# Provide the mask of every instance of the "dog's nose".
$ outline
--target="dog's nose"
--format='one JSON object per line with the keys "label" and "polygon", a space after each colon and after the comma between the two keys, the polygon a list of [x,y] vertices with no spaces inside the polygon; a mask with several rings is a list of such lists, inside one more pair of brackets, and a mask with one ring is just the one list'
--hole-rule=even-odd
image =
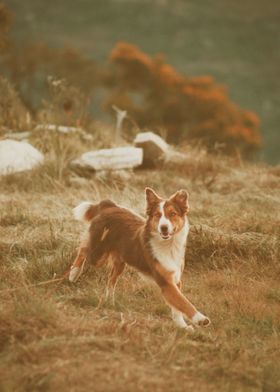
{"label": "dog's nose", "polygon": [[163,234],[168,233],[168,226],[166,225],[162,225],[161,224],[160,229]]}

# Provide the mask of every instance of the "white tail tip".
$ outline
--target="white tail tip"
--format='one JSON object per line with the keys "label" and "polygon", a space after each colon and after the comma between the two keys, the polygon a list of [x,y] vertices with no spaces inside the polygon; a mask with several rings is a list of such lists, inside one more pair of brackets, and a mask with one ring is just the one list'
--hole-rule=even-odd
{"label": "white tail tip", "polygon": [[88,202],[83,202],[78,205],[78,206],[73,209],[73,213],[74,217],[76,220],[85,221],[85,216],[87,212],[90,208],[92,205],[92,203]]}

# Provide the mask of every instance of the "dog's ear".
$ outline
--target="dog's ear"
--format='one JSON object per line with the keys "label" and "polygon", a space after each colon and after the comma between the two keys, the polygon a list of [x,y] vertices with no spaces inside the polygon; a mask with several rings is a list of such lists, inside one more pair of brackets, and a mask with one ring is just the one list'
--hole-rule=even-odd
{"label": "dog's ear", "polygon": [[151,210],[154,205],[159,204],[159,203],[162,199],[158,196],[154,190],[148,187],[146,188],[145,189],[146,198],[147,206],[147,214],[149,214]]}
{"label": "dog's ear", "polygon": [[171,201],[177,204],[184,213],[188,213],[190,208],[189,205],[189,195],[187,191],[182,189],[178,191],[173,195],[170,198]]}

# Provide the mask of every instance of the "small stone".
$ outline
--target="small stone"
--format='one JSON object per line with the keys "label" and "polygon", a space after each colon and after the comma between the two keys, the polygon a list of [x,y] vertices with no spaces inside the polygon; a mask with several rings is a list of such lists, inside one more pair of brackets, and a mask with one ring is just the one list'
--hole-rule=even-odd
{"label": "small stone", "polygon": [[87,141],[91,141],[93,140],[93,136],[92,135],[81,128],[75,127],[65,126],[53,124],[40,124],[35,127],[35,131],[48,131],[55,132],[53,131],[63,134],[79,134],[83,140]]}
{"label": "small stone", "polygon": [[83,129],[76,127],[65,126],[53,124],[39,124],[35,127],[35,131],[40,131],[44,130],[51,131],[57,131],[57,132],[66,134],[69,133],[83,133],[84,131]]}
{"label": "small stone", "polygon": [[29,136],[30,138],[31,133],[27,131],[25,132],[11,132],[13,131],[6,133],[4,136],[5,138],[10,139],[22,141],[20,140],[27,140]]}

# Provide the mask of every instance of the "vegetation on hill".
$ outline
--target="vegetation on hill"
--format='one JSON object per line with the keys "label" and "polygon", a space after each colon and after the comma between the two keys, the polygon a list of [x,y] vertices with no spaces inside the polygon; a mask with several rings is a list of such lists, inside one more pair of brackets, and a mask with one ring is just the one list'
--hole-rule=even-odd
{"label": "vegetation on hill", "polygon": [[118,66],[114,81],[114,89],[112,95],[108,100],[109,107],[114,104],[126,109],[141,127],[164,128],[167,132],[167,139],[176,143],[185,140],[198,140],[210,148],[219,143],[224,145],[224,151],[232,152],[238,149],[247,156],[260,147],[261,141],[259,129],[259,119],[255,114],[241,109],[231,102],[226,93],[224,86],[217,85],[211,77],[187,77],[179,73],[172,67],[164,61],[162,57],[151,58],[133,45],[125,43],[119,43],[112,51],[110,61]]}
{"label": "vegetation on hill", "polygon": [[[37,84],[41,79],[41,97],[39,101],[47,98],[47,80],[55,78],[65,80],[74,86],[71,91],[67,89],[68,97],[64,94],[60,95],[60,106],[59,111],[69,114],[67,123],[77,117],[72,113],[85,111],[102,90],[105,97],[105,107],[112,112],[112,105],[116,105],[127,111],[132,119],[140,128],[147,127],[160,131],[165,130],[167,139],[175,143],[185,140],[197,140],[211,149],[218,147],[225,152],[234,152],[238,151],[245,156],[252,156],[261,146],[261,137],[259,129],[259,120],[256,114],[240,108],[230,100],[224,86],[217,85],[211,77],[188,77],[178,72],[171,66],[165,62],[162,56],[150,57],[135,46],[124,42],[119,42],[110,54],[111,66],[103,65],[102,67],[76,50],[53,48],[41,43],[35,43],[29,46],[24,44],[20,49],[14,45],[6,49],[6,54],[2,63],[2,67],[12,81],[22,100],[34,116],[42,105],[34,104],[34,93],[38,93]],[[61,124],[61,115],[55,119]],[[8,13],[2,5],[2,13]],[[6,31],[9,24],[6,16]],[[80,95],[79,100],[73,97]]]}
{"label": "vegetation on hill", "polygon": [[[103,65],[110,52],[117,42],[130,42],[152,57],[157,53],[163,53],[172,67],[180,73],[191,76],[211,75],[218,84],[227,86],[229,95],[232,101],[242,108],[255,112],[260,117],[263,140],[263,149],[260,156],[268,162],[279,163],[279,151],[280,95],[279,62],[280,58],[279,41],[280,34],[279,21],[280,2],[276,0],[269,0],[269,7],[264,0],[227,0],[207,0],[200,2],[193,0],[107,0],[102,2],[98,0],[62,0],[54,6],[46,7],[43,0],[10,0],[6,3],[15,16],[10,35],[17,49],[38,42],[47,44],[48,48],[76,48],[85,56]],[[43,72],[37,75],[31,90],[28,95],[38,108],[41,103],[41,91],[44,86]],[[102,116],[102,109],[100,103],[104,96],[103,91],[95,91],[100,99],[91,101],[90,108],[95,115]],[[84,71],[82,67],[79,76],[83,77]]]}
{"label": "vegetation on hill", "polygon": [[0,3],[0,53],[5,51],[7,48],[9,43],[8,36],[8,32],[11,24],[12,18],[12,14],[4,4]]}

